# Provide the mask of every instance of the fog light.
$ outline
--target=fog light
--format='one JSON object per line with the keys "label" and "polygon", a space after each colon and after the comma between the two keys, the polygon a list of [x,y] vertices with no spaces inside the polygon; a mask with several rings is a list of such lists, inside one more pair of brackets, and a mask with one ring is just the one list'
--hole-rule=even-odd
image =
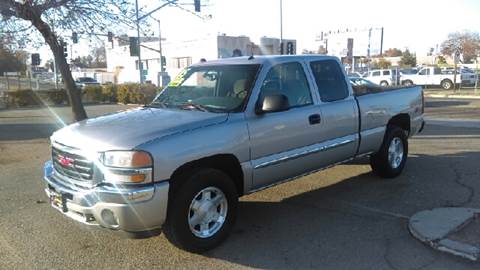
{"label": "fog light", "polygon": [[103,209],[101,213],[102,221],[111,227],[114,228],[119,226],[119,223],[117,218],[113,212],[111,210],[107,209]]}

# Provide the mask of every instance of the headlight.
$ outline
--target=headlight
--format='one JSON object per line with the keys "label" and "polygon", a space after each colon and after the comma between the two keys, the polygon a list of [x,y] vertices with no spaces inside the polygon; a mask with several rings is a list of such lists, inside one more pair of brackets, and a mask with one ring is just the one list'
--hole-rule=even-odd
{"label": "headlight", "polygon": [[152,160],[151,156],[147,153],[142,151],[110,151],[108,152],[104,152],[101,156],[101,160],[104,165],[109,167],[130,168],[137,168],[152,167]]}
{"label": "headlight", "polygon": [[104,166],[103,174],[106,182],[119,183],[147,183],[152,182],[152,171],[153,161],[149,153],[141,151],[109,151],[101,154],[100,159],[101,162]]}

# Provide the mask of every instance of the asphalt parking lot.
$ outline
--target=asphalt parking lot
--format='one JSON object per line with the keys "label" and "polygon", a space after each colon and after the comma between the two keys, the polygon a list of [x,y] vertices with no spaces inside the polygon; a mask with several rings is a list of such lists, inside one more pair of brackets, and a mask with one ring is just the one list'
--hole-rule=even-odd
{"label": "asphalt parking lot", "polygon": [[[480,264],[433,250],[414,239],[407,230],[408,218],[419,211],[436,207],[455,206],[480,208],[480,168],[480,125],[471,118],[480,121],[480,101],[436,99],[427,99],[426,115],[429,120],[424,132],[410,140],[409,159],[404,173],[396,179],[385,180],[372,175],[366,158],[339,166],[241,198],[237,223],[232,234],[222,246],[203,255],[190,254],[173,247],[163,235],[141,240],[127,239],[111,232],[86,227],[64,217],[48,205],[42,184],[43,164],[49,157],[48,136],[61,125],[61,120],[69,123],[68,108],[7,110],[0,111],[0,230],[0,269],[200,269],[235,269],[248,268],[283,269],[479,269]],[[90,117],[125,108],[118,105],[88,106]]]}

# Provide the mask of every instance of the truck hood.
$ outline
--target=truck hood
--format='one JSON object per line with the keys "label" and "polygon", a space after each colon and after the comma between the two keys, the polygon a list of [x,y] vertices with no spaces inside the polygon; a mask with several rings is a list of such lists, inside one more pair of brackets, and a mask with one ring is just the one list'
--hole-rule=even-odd
{"label": "truck hood", "polygon": [[178,133],[209,126],[226,121],[228,117],[228,113],[213,113],[197,111],[143,107],[84,120],[67,126],[57,131],[52,135],[51,140],[64,145],[80,149],[95,151],[118,150],[132,149],[139,145],[151,140]]}

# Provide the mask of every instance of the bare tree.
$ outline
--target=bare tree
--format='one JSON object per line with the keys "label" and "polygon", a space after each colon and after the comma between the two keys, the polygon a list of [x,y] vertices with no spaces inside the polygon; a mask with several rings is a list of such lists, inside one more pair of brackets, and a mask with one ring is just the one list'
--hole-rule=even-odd
{"label": "bare tree", "polygon": [[69,33],[75,31],[83,35],[90,35],[98,32],[105,33],[110,26],[131,25],[135,17],[133,7],[128,0],[0,0],[0,35],[11,38],[15,38],[17,43],[21,46],[23,42],[33,42],[32,34],[36,31],[50,47],[65,84],[75,120],[78,121],[88,118],[81,101],[81,94],[76,86],[63,51],[61,34]]}
{"label": "bare tree", "polygon": [[442,54],[447,55],[463,55],[463,62],[468,63],[477,57],[476,53],[480,48],[480,35],[476,32],[472,32],[467,31],[463,32],[457,32],[448,34],[448,39],[444,41],[441,45],[441,50]]}

